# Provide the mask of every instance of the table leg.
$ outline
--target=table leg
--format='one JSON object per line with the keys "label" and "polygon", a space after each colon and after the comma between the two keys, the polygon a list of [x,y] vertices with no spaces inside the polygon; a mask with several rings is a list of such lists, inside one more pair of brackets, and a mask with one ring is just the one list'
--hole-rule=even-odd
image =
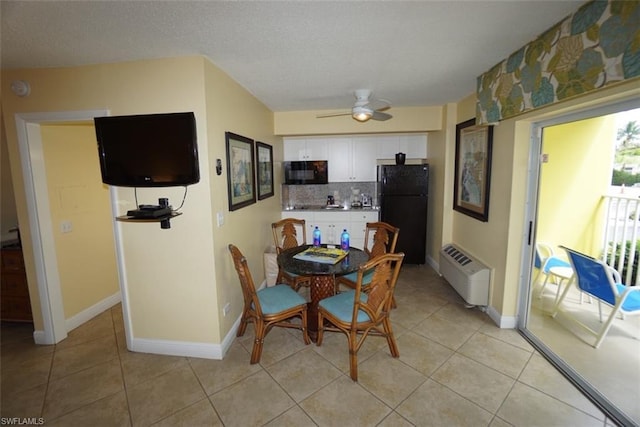
{"label": "table leg", "polygon": [[308,313],[307,326],[309,337],[313,342],[317,342],[318,324],[317,320],[318,314],[318,303],[323,299],[331,296],[335,294],[335,275],[318,275],[316,276],[312,276],[310,286],[310,302],[308,306]]}

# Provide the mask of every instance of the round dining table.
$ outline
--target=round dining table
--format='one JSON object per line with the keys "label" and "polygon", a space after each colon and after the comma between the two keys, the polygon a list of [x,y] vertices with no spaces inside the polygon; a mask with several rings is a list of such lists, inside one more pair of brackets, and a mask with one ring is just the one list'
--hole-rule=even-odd
{"label": "round dining table", "polygon": [[358,268],[369,260],[369,256],[361,249],[350,247],[347,255],[341,260],[334,264],[330,264],[293,258],[299,253],[313,245],[302,245],[297,247],[292,248],[282,251],[277,257],[278,266],[286,271],[305,276],[310,276],[310,301],[308,304],[308,318],[307,327],[310,338],[314,343],[317,339],[318,323],[318,305],[319,301],[335,294],[335,277],[348,274],[358,270]]}

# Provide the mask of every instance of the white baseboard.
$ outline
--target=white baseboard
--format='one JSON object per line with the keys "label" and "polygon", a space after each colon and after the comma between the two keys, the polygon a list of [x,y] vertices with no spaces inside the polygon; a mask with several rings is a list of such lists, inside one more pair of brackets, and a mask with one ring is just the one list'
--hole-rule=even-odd
{"label": "white baseboard", "polygon": [[133,337],[131,341],[132,345],[130,351],[137,352],[176,356],[191,357],[220,360],[223,358],[233,342],[240,323],[240,317],[239,317],[223,340],[221,344],[203,343],[198,343],[178,341],[161,340],[138,338]]}
{"label": "white baseboard", "polygon": [[[68,332],[78,327],[119,303],[121,302],[121,293],[119,291],[100,301],[92,306],[65,320],[65,327],[67,332]],[[46,336],[43,330],[35,330],[33,334],[34,342],[39,345],[48,345],[52,343],[46,342]]]}
{"label": "white baseboard", "polygon": [[517,317],[513,316],[502,316],[493,306],[487,306],[487,313],[497,326],[501,328],[512,329],[517,328]]}
{"label": "white baseboard", "polygon": [[67,332],[72,330],[87,322],[112,307],[121,302],[121,293],[119,291],[100,301],[92,306],[65,320],[65,325]]}

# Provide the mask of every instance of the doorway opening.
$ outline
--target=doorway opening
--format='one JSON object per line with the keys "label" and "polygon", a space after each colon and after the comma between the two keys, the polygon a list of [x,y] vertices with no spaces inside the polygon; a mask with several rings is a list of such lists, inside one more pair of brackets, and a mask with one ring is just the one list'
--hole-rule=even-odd
{"label": "doorway opening", "polygon": [[[640,124],[640,100],[633,100],[560,117],[534,124],[530,158],[529,202],[532,234],[524,252],[529,253],[525,289],[521,297],[519,328],[538,350],[613,420],[623,425],[640,424],[640,411],[637,404],[640,371],[628,368],[640,364],[640,318],[616,319],[613,327],[599,348],[593,348],[594,338],[577,328],[562,315],[562,311],[570,311],[599,322],[597,303],[588,301],[571,283],[571,274],[547,276],[536,267],[535,247],[549,246],[561,260],[567,256],[561,246],[569,247],[601,259],[606,257],[608,241],[611,237],[608,214],[611,203],[619,200],[620,191],[630,193],[629,188],[610,186],[615,153],[618,118],[629,113],[629,121],[635,120]],[[568,288],[568,298],[563,299],[559,297]]]}

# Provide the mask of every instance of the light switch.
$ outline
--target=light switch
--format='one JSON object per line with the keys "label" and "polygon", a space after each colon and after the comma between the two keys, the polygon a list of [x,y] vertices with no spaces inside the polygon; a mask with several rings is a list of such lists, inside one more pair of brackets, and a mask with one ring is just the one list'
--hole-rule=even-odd
{"label": "light switch", "polygon": [[61,222],[61,232],[64,233],[70,233],[72,230],[72,222],[67,220]]}
{"label": "light switch", "polygon": [[224,223],[224,217],[223,212],[219,211],[221,212],[217,212],[217,223],[218,227],[221,227]]}

